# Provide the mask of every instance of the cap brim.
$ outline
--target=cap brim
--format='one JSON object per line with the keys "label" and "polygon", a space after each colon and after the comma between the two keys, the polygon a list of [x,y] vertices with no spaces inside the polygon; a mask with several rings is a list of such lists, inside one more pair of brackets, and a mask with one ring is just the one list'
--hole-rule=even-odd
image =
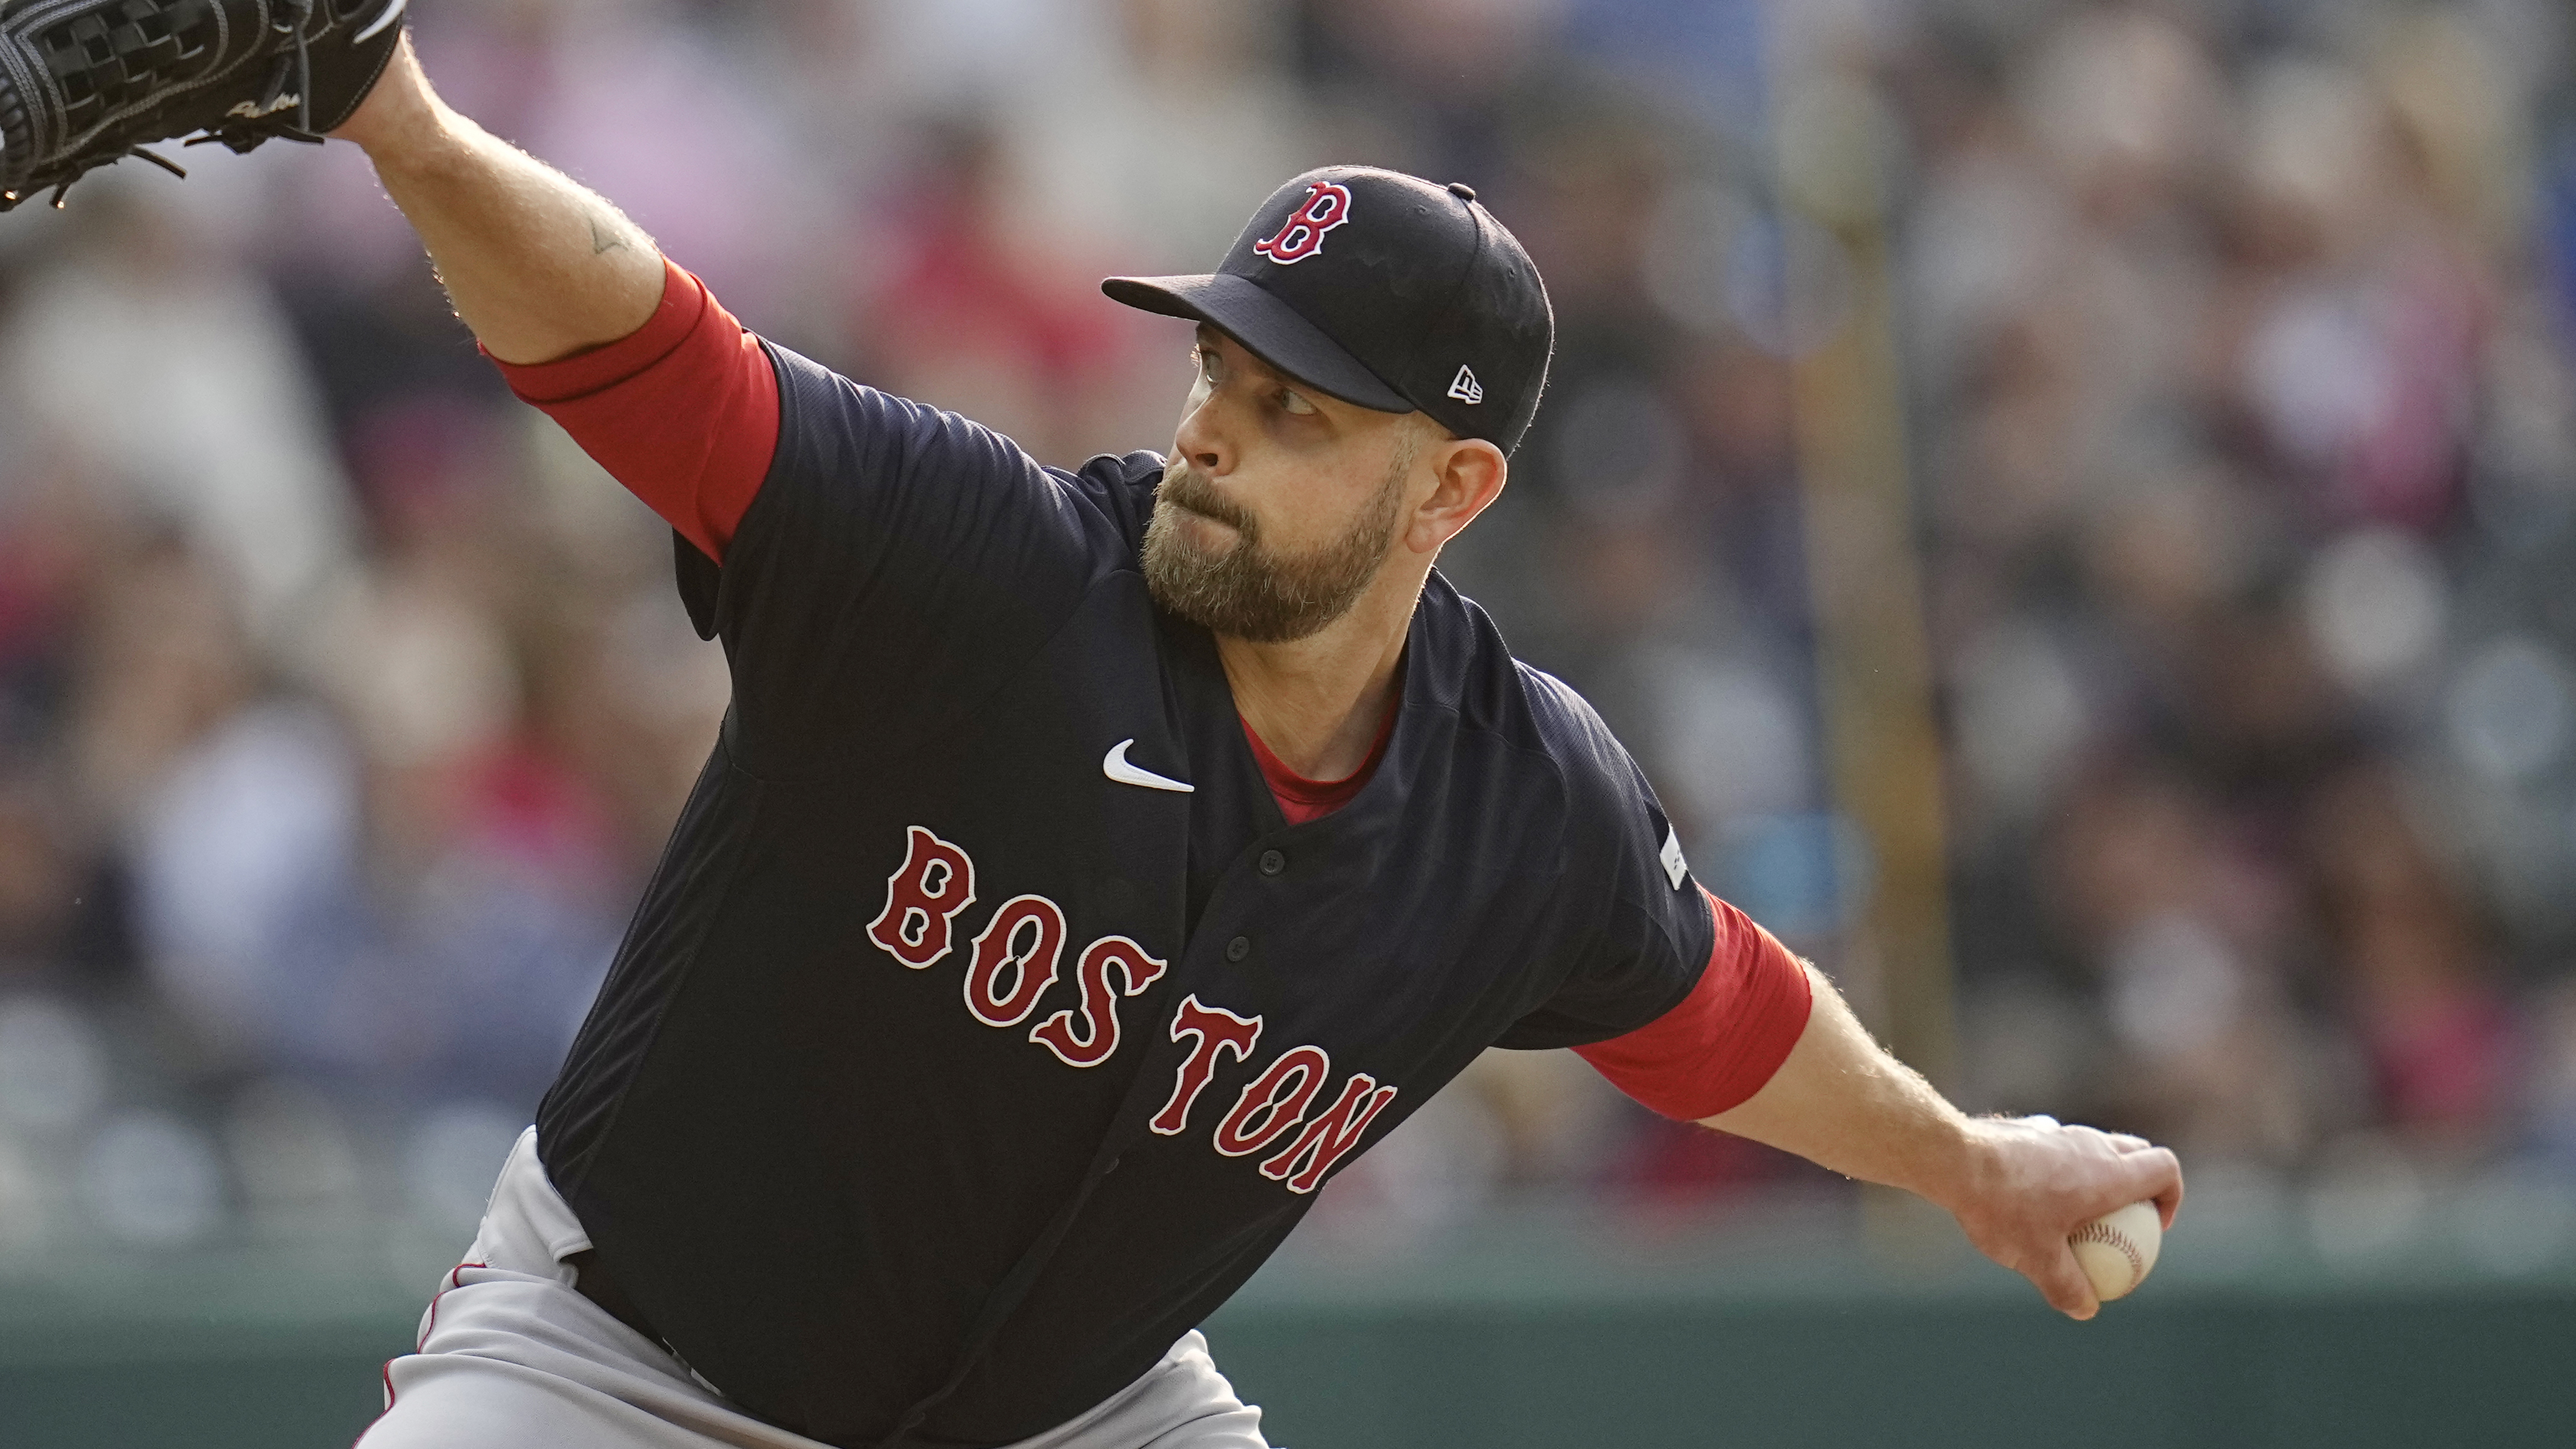
{"label": "cap brim", "polygon": [[1401,413],[1416,411],[1415,405],[1285,303],[1246,278],[1222,274],[1108,279],[1101,284],[1105,295],[1122,304],[1158,314],[1206,322],[1221,329],[1279,372],[1343,401],[1374,410]]}

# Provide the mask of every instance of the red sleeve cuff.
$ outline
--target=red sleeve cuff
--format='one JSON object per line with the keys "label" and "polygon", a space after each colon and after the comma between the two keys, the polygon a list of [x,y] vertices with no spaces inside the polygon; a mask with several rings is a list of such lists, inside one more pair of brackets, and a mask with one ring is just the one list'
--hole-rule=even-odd
{"label": "red sleeve cuff", "polygon": [[553,417],[598,463],[709,557],[719,561],[768,471],[777,448],[780,411],[777,378],[766,353],[693,275],[665,259],[665,290],[656,311],[638,331],[619,341],[556,362],[528,365],[494,362],[515,394]]}
{"label": "red sleeve cuff", "polygon": [[620,340],[549,363],[517,364],[491,359],[518,398],[540,407],[582,399],[634,378],[669,356],[697,327],[713,299],[700,281],[665,257],[665,290],[655,312],[639,330]]}
{"label": "red sleeve cuff", "polygon": [[1711,960],[1692,992],[1658,1019],[1621,1037],[1574,1049],[1623,1092],[1662,1115],[1685,1121],[1698,1121],[1740,1105],[1770,1080],[1802,1034],[1812,1006],[1811,984],[1802,964],[1775,938],[1733,906],[1705,892],[1717,931]]}

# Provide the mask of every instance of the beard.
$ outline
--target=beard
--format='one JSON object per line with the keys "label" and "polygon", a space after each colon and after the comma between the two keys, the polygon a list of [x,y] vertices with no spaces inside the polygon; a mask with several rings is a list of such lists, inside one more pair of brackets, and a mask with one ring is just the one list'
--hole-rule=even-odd
{"label": "beard", "polygon": [[[1286,555],[1264,544],[1257,520],[1176,459],[1166,470],[1144,540],[1142,565],[1149,592],[1159,606],[1212,632],[1256,643],[1285,643],[1313,636],[1346,614],[1375,578],[1395,533],[1403,492],[1419,444],[1407,437],[1382,484],[1340,536],[1311,551]],[[1175,510],[1195,513],[1230,526],[1237,535],[1232,547],[1202,551],[1188,539]]]}

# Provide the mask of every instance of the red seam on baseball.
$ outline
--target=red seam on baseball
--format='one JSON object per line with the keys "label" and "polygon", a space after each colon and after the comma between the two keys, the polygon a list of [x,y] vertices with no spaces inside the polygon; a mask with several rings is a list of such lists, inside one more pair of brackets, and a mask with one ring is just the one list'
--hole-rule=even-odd
{"label": "red seam on baseball", "polygon": [[2132,1290],[2142,1280],[2145,1270],[2140,1253],[2125,1235],[2118,1234],[2098,1221],[2088,1223],[2078,1230],[2073,1241],[2102,1243],[2116,1247],[2128,1259],[2132,1272],[2131,1285]]}

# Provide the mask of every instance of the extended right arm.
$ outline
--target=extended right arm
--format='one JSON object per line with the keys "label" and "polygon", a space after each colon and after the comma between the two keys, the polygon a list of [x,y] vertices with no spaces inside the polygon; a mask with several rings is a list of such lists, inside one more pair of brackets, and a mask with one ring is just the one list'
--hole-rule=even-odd
{"label": "extended right arm", "polygon": [[745,768],[803,769],[845,742],[882,690],[816,687],[816,680],[947,680],[965,698],[989,692],[1021,629],[1052,630],[1093,581],[1093,544],[1061,483],[1006,439],[956,417],[849,381],[748,334],[705,288],[605,200],[486,132],[439,100],[407,49],[337,136],[365,148],[384,186],[423,239],[454,306],[520,398],[546,412],[598,463],[722,570],[721,599],[683,557],[682,582],[700,626],[722,631],[735,671]]}
{"label": "extended right arm", "polygon": [[374,91],[336,135],[366,149],[384,186],[422,238],[456,309],[522,399],[546,411],[606,469],[711,559],[719,560],[770,466],[780,431],[779,389],[766,353],[692,276],[664,260],[649,239],[609,202],[490,134],[438,100],[406,40]]}
{"label": "extended right arm", "polygon": [[653,316],[665,292],[665,266],[652,240],[604,199],[494,136],[438,99],[406,40],[372,93],[335,135],[365,149],[387,191],[421,236],[460,317],[494,358],[514,365],[550,362],[633,335]]}

